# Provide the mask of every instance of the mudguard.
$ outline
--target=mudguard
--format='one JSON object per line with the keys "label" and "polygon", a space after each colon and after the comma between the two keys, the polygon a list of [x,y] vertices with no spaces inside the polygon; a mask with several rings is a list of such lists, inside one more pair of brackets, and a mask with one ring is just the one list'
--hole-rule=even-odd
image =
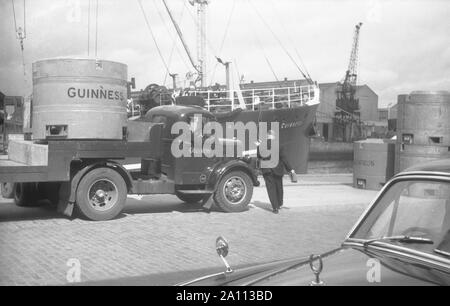
{"label": "mudguard", "polygon": [[66,190],[59,195],[65,199],[59,201],[58,206],[58,211],[59,211],[70,217],[73,211],[73,206],[76,201],[76,193],[79,183],[85,174],[91,170],[95,168],[102,167],[108,167],[113,169],[117,171],[124,179],[126,183],[128,191],[132,190],[131,189],[132,183],[132,178],[128,171],[120,164],[113,161],[109,161],[95,162],[95,161],[91,163],[86,165],[82,168],[76,172],[76,173],[72,178],[69,186],[66,186]]}

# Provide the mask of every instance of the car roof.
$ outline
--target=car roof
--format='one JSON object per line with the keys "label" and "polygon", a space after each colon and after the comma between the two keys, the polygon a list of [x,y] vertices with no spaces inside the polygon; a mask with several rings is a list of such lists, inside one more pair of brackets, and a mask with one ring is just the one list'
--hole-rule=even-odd
{"label": "car roof", "polygon": [[437,160],[419,164],[408,168],[403,171],[399,174],[397,175],[406,175],[413,172],[415,173],[420,172],[431,174],[437,174],[441,175],[450,176],[450,159],[439,159],[441,160]]}

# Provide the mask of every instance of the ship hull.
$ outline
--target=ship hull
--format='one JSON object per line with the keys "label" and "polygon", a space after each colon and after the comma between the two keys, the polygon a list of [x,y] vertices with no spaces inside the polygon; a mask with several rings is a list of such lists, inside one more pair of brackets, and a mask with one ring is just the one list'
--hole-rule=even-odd
{"label": "ship hull", "polygon": [[289,108],[271,109],[258,111],[246,110],[232,114],[225,117],[218,116],[218,120],[223,124],[227,122],[242,122],[244,123],[253,122],[257,123],[266,122],[269,129],[272,122],[279,122],[280,146],[284,148],[289,162],[296,172],[300,174],[307,173],[310,142],[310,134],[318,104],[309,106],[307,105]]}

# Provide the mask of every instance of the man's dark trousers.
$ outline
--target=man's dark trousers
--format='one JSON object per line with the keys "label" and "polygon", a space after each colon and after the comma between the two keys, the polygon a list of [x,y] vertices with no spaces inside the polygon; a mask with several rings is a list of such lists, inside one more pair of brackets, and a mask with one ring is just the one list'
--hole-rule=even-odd
{"label": "man's dark trousers", "polygon": [[265,173],[263,176],[265,181],[266,187],[268,193],[269,199],[274,210],[279,209],[283,204],[283,177],[269,172],[270,173]]}

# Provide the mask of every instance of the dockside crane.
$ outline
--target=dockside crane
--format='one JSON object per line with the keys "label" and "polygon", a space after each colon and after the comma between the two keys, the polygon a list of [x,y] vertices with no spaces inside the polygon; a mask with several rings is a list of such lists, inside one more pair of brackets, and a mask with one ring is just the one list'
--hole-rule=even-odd
{"label": "dockside crane", "polygon": [[335,114],[335,118],[338,124],[340,124],[343,128],[343,141],[347,141],[347,132],[349,126],[350,128],[350,139],[352,136],[353,123],[360,121],[359,104],[359,100],[355,96],[357,80],[357,69],[358,59],[359,39],[360,31],[362,24],[360,21],[355,27],[348,68],[342,81],[338,83],[336,94],[336,106],[337,110]]}

